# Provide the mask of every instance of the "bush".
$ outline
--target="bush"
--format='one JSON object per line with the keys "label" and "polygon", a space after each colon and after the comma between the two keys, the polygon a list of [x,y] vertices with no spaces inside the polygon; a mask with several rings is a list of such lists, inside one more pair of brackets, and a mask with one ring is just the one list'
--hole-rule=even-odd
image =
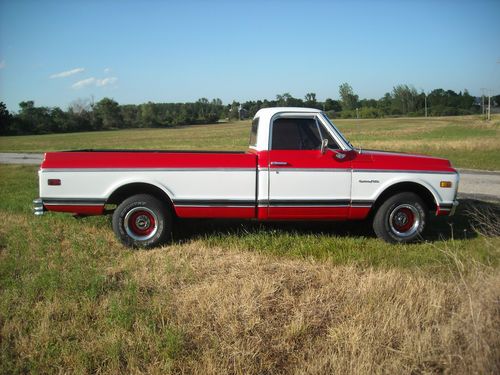
{"label": "bush", "polygon": [[383,117],[383,112],[379,109],[372,107],[364,107],[359,110],[359,114],[360,118],[376,118]]}

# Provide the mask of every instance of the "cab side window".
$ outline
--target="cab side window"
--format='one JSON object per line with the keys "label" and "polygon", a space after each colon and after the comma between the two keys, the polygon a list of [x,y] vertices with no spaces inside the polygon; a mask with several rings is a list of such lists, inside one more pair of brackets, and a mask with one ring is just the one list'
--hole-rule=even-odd
{"label": "cab side window", "polygon": [[276,150],[319,150],[321,147],[321,140],[322,138],[315,120],[314,118],[279,118],[273,122],[272,135],[272,145],[271,149]]}

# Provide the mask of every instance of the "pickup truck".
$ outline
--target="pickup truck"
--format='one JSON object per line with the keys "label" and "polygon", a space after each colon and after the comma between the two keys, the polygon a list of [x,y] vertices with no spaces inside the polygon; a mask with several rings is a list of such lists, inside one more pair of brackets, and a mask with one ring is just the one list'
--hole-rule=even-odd
{"label": "pickup truck", "polygon": [[371,220],[375,234],[380,238],[390,243],[405,243],[421,239],[430,214],[441,216],[452,215],[458,203],[456,199],[459,176],[448,160],[427,156],[356,149],[342,134],[322,111],[305,108],[266,108],[258,111],[252,122],[249,149],[245,152],[177,151],[87,150],[46,153],[39,171],[40,198],[34,201],[34,214],[41,215],[46,211],[66,212],[78,215],[96,215],[112,213],[112,226],[117,237],[124,245],[134,247],[153,247],[169,241],[175,218],[225,218],[263,220]]}

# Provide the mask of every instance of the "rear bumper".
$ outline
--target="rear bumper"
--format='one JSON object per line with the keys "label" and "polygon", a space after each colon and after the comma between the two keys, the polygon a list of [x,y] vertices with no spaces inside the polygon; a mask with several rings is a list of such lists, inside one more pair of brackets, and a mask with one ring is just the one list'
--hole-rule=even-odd
{"label": "rear bumper", "polygon": [[45,211],[63,212],[72,213],[78,215],[100,215],[104,213],[104,209],[105,201],[101,199],[83,199],[61,198],[40,198],[33,200],[33,213],[37,216],[43,215]]}
{"label": "rear bumper", "polygon": [[41,198],[39,198],[34,200],[33,201],[33,207],[32,207],[34,215],[39,216],[43,215],[46,210],[43,204],[43,202]]}

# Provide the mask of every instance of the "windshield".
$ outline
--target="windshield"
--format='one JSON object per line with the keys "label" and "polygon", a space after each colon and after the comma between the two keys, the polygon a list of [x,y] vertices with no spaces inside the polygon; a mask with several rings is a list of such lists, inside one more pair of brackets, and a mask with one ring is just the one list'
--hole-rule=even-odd
{"label": "windshield", "polygon": [[336,127],[330,120],[326,114],[322,113],[322,116],[327,122],[337,133],[344,143],[353,149],[354,147]]}

